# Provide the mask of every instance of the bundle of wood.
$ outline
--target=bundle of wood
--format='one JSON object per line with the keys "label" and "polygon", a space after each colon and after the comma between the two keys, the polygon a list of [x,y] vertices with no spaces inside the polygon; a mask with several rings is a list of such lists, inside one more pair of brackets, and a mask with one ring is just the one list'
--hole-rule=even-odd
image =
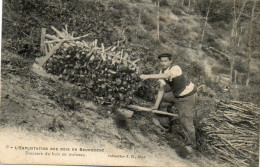
{"label": "bundle of wood", "polygon": [[117,46],[112,46],[105,48],[103,44],[98,45],[97,39],[91,42],[82,40],[82,38],[89,36],[84,34],[84,36],[75,38],[73,34],[69,34],[66,27],[62,32],[53,27],[50,27],[56,32],[56,36],[46,34],[45,37],[49,39],[44,41],[46,56],[38,60],[39,64],[44,66],[47,72],[57,75],[61,78],[82,87],[82,91],[79,95],[83,98],[93,97],[93,100],[101,104],[124,105],[130,104],[134,93],[142,84],[138,75],[139,69],[137,65],[138,60],[122,50],[117,51],[120,41]]}
{"label": "bundle of wood", "polygon": [[205,132],[208,145],[210,149],[214,151],[217,158],[224,161],[229,163],[235,166],[247,166],[258,159],[259,138],[258,134],[259,130],[259,109],[254,104],[246,102],[234,101],[226,102],[220,101],[215,112],[210,113],[210,117],[206,125],[202,130]]}

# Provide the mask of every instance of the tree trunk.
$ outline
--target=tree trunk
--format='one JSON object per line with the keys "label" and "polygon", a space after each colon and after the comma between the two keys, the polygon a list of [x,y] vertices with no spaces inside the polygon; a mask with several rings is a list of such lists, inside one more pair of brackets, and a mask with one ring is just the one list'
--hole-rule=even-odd
{"label": "tree trunk", "polygon": [[231,37],[233,41],[234,46],[238,45],[236,43],[236,39],[238,35],[237,28],[237,26],[241,16],[243,13],[245,7],[245,3],[246,4],[248,0],[244,0],[243,4],[237,16],[236,12],[235,8],[236,10],[236,0],[234,0],[234,21],[231,32]]}
{"label": "tree trunk", "polygon": [[208,16],[209,14],[212,1],[210,1],[210,2],[207,13],[206,18],[203,29],[201,39],[201,44],[203,40],[204,39],[204,35],[207,23],[208,19]]}
{"label": "tree trunk", "polygon": [[250,69],[251,55],[252,49],[251,51],[252,41],[253,41],[252,38],[253,28],[254,16],[254,12],[256,4],[256,0],[254,2],[254,4],[252,10],[251,18],[250,23],[250,28],[249,37],[248,44],[249,48],[248,49],[248,71],[247,75],[246,86],[249,86],[250,76]]}
{"label": "tree trunk", "polygon": [[230,74],[231,84],[233,81],[233,71],[234,63],[234,59],[232,57],[230,60]]}
{"label": "tree trunk", "polygon": [[160,9],[159,11],[160,7],[160,0],[158,2],[158,12],[157,25],[157,37],[159,41],[160,36],[159,38],[160,32],[159,33],[160,29],[159,31],[160,27],[160,20],[159,22],[160,14]]}
{"label": "tree trunk", "polygon": [[41,37],[40,51],[42,55],[48,54],[45,52],[45,43],[44,43],[46,35],[46,28],[42,28]]}
{"label": "tree trunk", "polygon": [[234,81],[235,84],[237,84],[237,70],[233,71],[235,72]]}
{"label": "tree trunk", "polygon": [[188,12],[190,10],[191,0],[189,0],[188,3]]}
{"label": "tree trunk", "polygon": [[246,86],[249,86],[250,76],[250,63],[251,59],[249,57],[248,64],[248,69],[247,73]]}

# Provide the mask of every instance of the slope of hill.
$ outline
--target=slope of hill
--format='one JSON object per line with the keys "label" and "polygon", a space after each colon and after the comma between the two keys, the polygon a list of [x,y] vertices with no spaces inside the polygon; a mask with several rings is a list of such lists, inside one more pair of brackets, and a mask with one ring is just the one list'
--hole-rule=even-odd
{"label": "slope of hill", "polygon": [[[58,27],[63,27],[67,24],[70,32],[74,30],[76,35],[92,34],[89,40],[98,39],[99,44],[103,43],[108,46],[122,40],[120,47],[126,50],[132,55],[143,60],[140,64],[144,73],[152,72],[159,67],[156,57],[157,53],[168,52],[176,55],[173,62],[182,65],[190,78],[199,85],[204,84],[215,91],[222,89],[227,85],[221,83],[228,77],[232,81],[241,92],[237,97],[229,97],[252,102],[258,103],[260,99],[255,99],[254,93],[250,87],[256,88],[260,80],[257,74],[259,70],[259,58],[258,54],[259,46],[259,19],[258,15],[259,11],[259,0],[254,5],[254,1],[237,2],[236,15],[232,14],[233,6],[232,2],[223,3],[222,1],[216,0],[211,3],[202,0],[197,2],[193,2],[189,5],[187,0],[182,4],[176,0],[162,1],[158,18],[158,8],[155,1],[144,0],[136,1],[129,1],[125,0],[119,1],[110,0],[106,1],[93,1],[89,0],[85,1],[79,0],[73,1],[53,1],[49,2],[36,0],[32,1],[22,0],[16,3],[7,0],[2,2],[5,15],[3,18],[3,45],[12,49],[21,55],[33,58],[40,56],[38,47],[39,48],[41,28],[53,26]],[[236,27],[232,26],[233,17],[237,18],[236,23]],[[229,81],[228,86],[231,90],[234,86]],[[254,13],[253,22],[248,17]],[[248,78],[251,87],[246,86]],[[236,31],[236,36],[232,35],[232,31]],[[246,98],[245,96],[246,92],[251,95]],[[252,38],[251,42],[247,41]]]}
{"label": "slope of hill", "polygon": [[[162,166],[170,166],[173,164],[180,166],[217,166],[215,162],[206,158],[201,154],[187,159],[187,154],[181,145],[183,139],[179,136],[179,132],[174,130],[181,128],[177,123],[173,132],[165,132],[153,123],[153,115],[149,113],[136,112],[131,118],[127,118],[115,110],[105,107],[95,105],[93,102],[77,98],[77,94],[78,90],[76,86],[67,82],[63,83],[43,76],[39,76],[30,71],[30,66],[25,67],[31,62],[8,51],[2,51],[2,64],[1,117],[1,134],[9,134],[7,135],[2,135],[5,140],[13,140],[13,138],[22,139],[27,141],[31,141],[31,144],[37,141],[43,140],[45,144],[52,146],[51,143],[55,142],[62,147],[62,142],[66,143],[71,142],[67,146],[76,148],[85,147],[94,147],[106,149],[105,155],[109,154],[113,149],[115,153],[141,155],[147,158],[143,161],[138,162],[144,165]],[[82,160],[83,166],[87,163],[91,164],[94,159],[86,160]],[[133,165],[139,161],[126,161],[125,165]],[[9,145],[21,145],[20,139],[15,142]],[[63,162],[67,164],[78,163],[73,161]],[[111,164],[118,165],[118,163],[110,162]],[[97,164],[102,165],[102,162],[96,163]],[[14,161],[11,163],[20,163]],[[157,161],[159,157],[161,161]]]}

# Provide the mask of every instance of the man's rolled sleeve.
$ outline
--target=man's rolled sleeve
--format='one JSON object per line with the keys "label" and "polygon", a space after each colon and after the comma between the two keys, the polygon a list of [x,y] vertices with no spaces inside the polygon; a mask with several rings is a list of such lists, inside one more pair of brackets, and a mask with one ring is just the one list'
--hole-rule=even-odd
{"label": "man's rolled sleeve", "polygon": [[171,76],[169,78],[171,79],[176,77],[182,75],[182,71],[180,67],[176,65],[177,66],[173,66],[170,70],[169,68],[169,71],[166,72]]}

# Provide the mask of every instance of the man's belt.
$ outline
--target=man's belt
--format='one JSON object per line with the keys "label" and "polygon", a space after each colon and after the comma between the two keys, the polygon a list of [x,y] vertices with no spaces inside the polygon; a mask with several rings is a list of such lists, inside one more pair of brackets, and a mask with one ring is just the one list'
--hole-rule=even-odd
{"label": "man's belt", "polygon": [[181,96],[174,96],[177,98],[183,98],[193,95],[197,92],[195,88],[191,91],[191,92],[185,95]]}

